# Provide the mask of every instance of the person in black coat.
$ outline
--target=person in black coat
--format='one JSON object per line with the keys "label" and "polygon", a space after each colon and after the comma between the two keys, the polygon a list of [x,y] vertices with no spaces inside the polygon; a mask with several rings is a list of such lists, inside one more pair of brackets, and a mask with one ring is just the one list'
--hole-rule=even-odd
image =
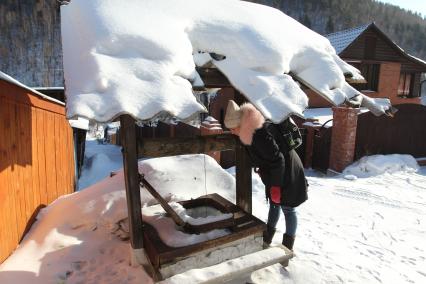
{"label": "person in black coat", "polygon": [[276,230],[276,226],[279,219],[281,209],[284,213],[286,225],[286,230],[283,236],[282,244],[292,250],[296,234],[297,224],[297,217],[295,208],[307,200],[307,182],[304,173],[303,165],[295,150],[286,151],[283,143],[285,143],[278,125],[265,120],[263,116],[251,103],[243,104],[240,108],[234,101],[230,100],[228,105],[224,122],[226,127],[230,129],[233,134],[237,135],[245,146],[250,157],[253,166],[258,168],[258,172],[265,186],[265,192],[270,204],[267,225],[267,230],[264,234],[264,241],[267,246],[271,243]]}

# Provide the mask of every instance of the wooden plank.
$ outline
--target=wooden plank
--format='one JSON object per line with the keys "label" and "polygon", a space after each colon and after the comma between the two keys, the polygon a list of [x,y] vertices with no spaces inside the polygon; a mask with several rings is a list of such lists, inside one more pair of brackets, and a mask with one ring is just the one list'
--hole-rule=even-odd
{"label": "wooden plank", "polygon": [[60,122],[61,117],[55,114],[54,115],[54,143],[55,163],[55,169],[54,173],[56,177],[56,194],[55,199],[64,194],[64,187],[65,187],[63,182],[64,178],[64,173],[67,169],[63,166],[64,161],[61,156],[63,149],[64,144],[63,143],[61,135],[61,120]]}
{"label": "wooden plank", "polygon": [[18,227],[18,235],[19,239],[21,238],[26,226],[26,220],[27,222],[26,213],[25,190],[23,168],[21,164],[20,158],[21,152],[20,142],[19,112],[22,111],[20,106],[16,103],[11,110],[11,127],[12,133],[11,138],[13,139],[12,142],[11,155],[12,153],[12,183],[14,186],[15,197],[15,201],[17,205]]}
{"label": "wooden plank", "polygon": [[138,143],[138,151],[139,153],[138,158],[147,157],[155,157],[170,156],[186,154],[190,154],[205,153],[213,151],[220,151],[234,149],[235,145],[235,136],[231,134],[218,134],[220,135],[203,136],[184,138],[146,138]]}
{"label": "wooden plank", "polygon": [[14,182],[12,181],[14,177],[12,173],[12,168],[14,164],[13,157],[11,152],[13,140],[12,141],[13,132],[12,127],[13,123],[12,116],[13,103],[8,103],[4,102],[7,106],[4,113],[6,122],[4,130],[7,135],[6,137],[7,141],[7,148],[8,174],[7,181],[9,190],[8,194],[9,200],[10,217],[7,224],[11,231],[13,238],[8,244],[10,253],[15,247],[19,240],[19,233],[18,225],[19,219],[18,215],[19,213],[19,209],[17,205]]}
{"label": "wooden plank", "polygon": [[34,195],[33,202],[33,208],[37,208],[41,204],[40,193],[39,169],[38,155],[37,126],[37,113],[35,108],[31,108],[31,137],[32,153],[31,151],[32,159],[31,157],[32,163],[32,179],[33,197]]}
{"label": "wooden plank", "polygon": [[144,185],[144,188],[148,190],[148,191],[160,204],[164,210],[168,213],[175,223],[179,226],[183,226],[185,225],[185,221],[183,221],[180,217],[170,206],[167,202],[149,183],[144,177],[143,175],[139,175],[140,182]]}
{"label": "wooden plank", "polygon": [[236,202],[239,207],[248,213],[252,213],[252,185],[251,166],[251,162],[246,150],[244,146],[239,142],[235,150],[236,156]]}
{"label": "wooden plank", "polygon": [[46,185],[48,200],[49,204],[56,199],[57,194],[56,189],[55,151],[54,146],[55,148],[54,137],[54,115],[48,112],[44,112],[46,125],[45,130],[41,133],[45,133],[45,145],[46,167]]}
{"label": "wooden plank", "polygon": [[36,110],[37,122],[37,128],[35,134],[37,141],[37,157],[39,173],[38,174],[39,182],[40,204],[44,205],[48,205],[49,201],[47,191],[47,185],[46,162],[46,145],[45,140],[46,138],[44,134],[46,130],[46,121],[47,117],[46,116],[45,111],[38,109]]}
{"label": "wooden plank", "polygon": [[21,189],[24,194],[25,206],[25,228],[27,227],[29,219],[32,217],[35,208],[33,202],[34,204],[34,192],[32,186],[32,163],[31,165],[32,158],[31,154],[32,148],[31,137],[32,133],[31,128],[31,107],[27,105],[20,105],[18,114],[19,138],[18,142],[19,156],[19,162],[23,178],[22,188]]}
{"label": "wooden plank", "polygon": [[13,244],[18,242],[17,231],[17,225],[15,211],[15,202],[13,196],[13,190],[10,184],[10,179],[11,175],[10,171],[11,167],[10,160],[10,142],[9,138],[11,134],[10,131],[10,110],[11,104],[7,102],[0,103],[0,113],[1,117],[0,122],[0,129],[2,129],[2,133],[0,136],[0,211],[0,238],[1,242],[0,262],[2,262],[10,253],[13,248]]}
{"label": "wooden plank", "polygon": [[[229,260],[203,269],[206,273],[199,274],[196,269],[187,271],[180,274],[176,277],[171,277],[158,283],[160,284],[175,283],[191,279],[190,283],[202,283],[206,284],[211,283],[226,283],[231,280],[240,278],[262,268],[264,268],[277,263],[284,263],[287,267],[288,261],[294,254],[283,246],[275,246],[234,259]],[[237,267],[231,271],[225,268],[230,266]]]}
{"label": "wooden plank", "polygon": [[61,141],[62,145],[61,160],[64,168],[63,175],[63,194],[68,194],[73,192],[73,188],[71,179],[71,175],[74,170],[75,169],[71,168],[73,157],[74,156],[72,151],[70,151],[69,132],[70,126],[68,122],[65,117],[61,117]]}
{"label": "wooden plank", "polygon": [[120,115],[121,133],[120,131],[121,139],[121,144],[123,147],[123,157],[124,175],[126,190],[126,197],[128,209],[130,236],[130,240],[131,246],[134,250],[143,248],[143,235],[142,222],[141,203],[139,183],[137,156],[136,132],[135,120],[129,115]]}

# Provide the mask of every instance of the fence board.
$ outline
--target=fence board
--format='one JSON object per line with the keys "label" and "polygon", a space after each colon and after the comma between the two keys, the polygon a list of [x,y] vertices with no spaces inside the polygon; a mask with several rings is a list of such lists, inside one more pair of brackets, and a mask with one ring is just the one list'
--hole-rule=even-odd
{"label": "fence board", "polygon": [[52,150],[52,154],[54,154],[55,163],[56,187],[57,196],[63,195],[64,191],[62,190],[64,189],[62,184],[63,178],[62,172],[67,169],[61,168],[61,158],[60,160],[61,150],[60,152],[61,143],[59,119],[55,116],[54,117],[54,147]]}
{"label": "fence board", "polygon": [[12,149],[11,136],[13,135],[12,130],[12,104],[5,100],[0,104],[3,108],[1,113],[3,117],[2,118],[3,125],[4,135],[2,135],[5,147],[4,156],[5,168],[3,171],[3,179],[7,189],[8,203],[6,207],[8,219],[5,224],[9,225],[10,230],[9,239],[5,241],[8,251],[14,249],[13,243],[18,244],[18,221],[19,221],[17,208],[16,195],[14,190],[14,186],[13,182],[9,182],[14,179],[9,161],[13,162],[13,158],[10,150]]}
{"label": "fence board", "polygon": [[48,196],[48,202],[50,203],[55,200],[57,195],[56,186],[55,154],[54,129],[54,114],[45,112],[46,130],[46,149],[45,153],[46,161],[46,181],[47,181],[46,185]]}
{"label": "fence board", "polygon": [[398,110],[393,119],[385,116],[376,117],[369,113],[359,115],[358,120],[355,155],[356,160],[366,155],[383,154],[409,154],[415,157],[426,157],[426,107],[421,105],[409,104],[395,105]]}
{"label": "fence board", "polygon": [[329,158],[330,154],[331,140],[332,128],[327,128],[323,127],[315,131],[314,140],[312,160],[312,168],[325,172],[326,172],[329,166]]}
{"label": "fence board", "polygon": [[18,119],[17,124],[19,128],[19,141],[18,145],[19,161],[21,172],[23,179],[22,188],[25,198],[25,212],[24,229],[30,217],[33,215],[34,206],[34,202],[32,182],[32,171],[30,166],[31,164],[31,157],[32,145],[31,140],[32,130],[31,126],[32,126],[30,119],[31,119],[31,107],[24,104],[19,106],[17,115]]}
{"label": "fence board", "polygon": [[[0,166],[0,219],[1,224],[6,224],[11,218],[13,216],[14,210],[11,206],[12,202],[10,202],[11,197],[10,190],[11,190],[8,182],[10,174],[10,170],[6,160],[10,160],[9,145],[9,137],[6,135],[0,135],[0,149],[1,153]],[[0,242],[0,260],[7,257],[7,252],[10,251],[10,244],[18,240],[12,235],[15,230],[0,230],[0,236],[1,240],[5,240]],[[8,118],[9,110],[7,109],[11,106],[6,102],[0,104],[0,113],[3,114],[3,119],[0,120],[0,125],[1,129],[7,129],[8,125],[10,125],[10,122]]]}
{"label": "fence board", "polygon": [[[11,131],[12,135],[10,136],[11,140],[11,155],[13,159],[14,163],[11,170],[12,176],[12,183],[15,194],[16,200],[15,198],[18,219],[17,217],[18,232],[20,232],[24,231],[26,221],[25,210],[25,202],[24,179],[22,170],[22,166],[20,165],[19,152],[19,132],[18,115],[19,105],[14,105],[11,109],[10,116],[11,114]],[[18,233],[18,237],[20,238],[22,236]]]}
{"label": "fence board", "polygon": [[[33,204],[33,208],[37,208],[41,203],[40,185],[39,172],[38,149],[39,145],[38,144],[37,135],[31,135],[32,153],[31,151],[32,177],[33,197],[34,195]],[[37,113],[36,109],[32,108],[31,109],[31,126],[32,132],[37,130]]]}
{"label": "fence board", "polygon": [[[45,139],[45,135],[37,135],[37,145],[38,157],[37,157],[39,172],[39,186],[40,200],[40,204],[47,205],[48,203],[47,185],[46,164],[46,158],[44,154],[46,151]],[[46,126],[44,111],[38,109],[36,110],[37,116],[37,126],[36,133],[44,133]]]}

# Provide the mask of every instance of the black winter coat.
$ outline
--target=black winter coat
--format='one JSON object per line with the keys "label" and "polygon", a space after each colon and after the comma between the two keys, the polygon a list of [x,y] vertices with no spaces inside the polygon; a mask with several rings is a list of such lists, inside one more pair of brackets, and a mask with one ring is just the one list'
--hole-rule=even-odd
{"label": "black winter coat", "polygon": [[281,186],[281,204],[287,206],[296,207],[307,200],[307,181],[305,177],[303,165],[298,155],[294,149],[284,154],[280,149],[280,143],[285,143],[277,126],[267,121],[262,126],[254,132],[251,145],[245,145],[250,156],[253,166],[259,168],[259,173],[266,189],[267,197],[269,200],[269,188],[272,186]]}

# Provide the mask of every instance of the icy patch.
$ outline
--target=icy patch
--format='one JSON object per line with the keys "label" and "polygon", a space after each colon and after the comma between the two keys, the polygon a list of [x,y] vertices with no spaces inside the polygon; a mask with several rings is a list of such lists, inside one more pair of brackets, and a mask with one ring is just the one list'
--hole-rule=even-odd
{"label": "icy patch", "polygon": [[364,178],[368,177],[375,176],[385,173],[408,172],[416,172],[419,168],[416,160],[410,155],[390,154],[392,155],[378,155],[366,156],[362,158],[358,161],[347,167],[342,173],[346,176],[352,175],[358,177]]}

